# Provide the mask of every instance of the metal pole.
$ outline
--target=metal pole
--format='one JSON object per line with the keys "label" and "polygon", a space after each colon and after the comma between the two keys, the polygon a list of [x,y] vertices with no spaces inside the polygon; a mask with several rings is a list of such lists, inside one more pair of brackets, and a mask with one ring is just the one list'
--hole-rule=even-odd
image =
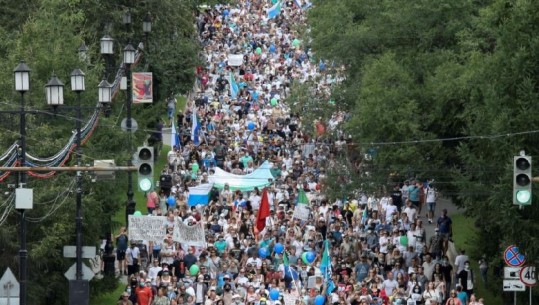
{"label": "metal pole", "polygon": [[[19,253],[20,261],[19,269],[20,293],[20,305],[27,305],[27,258],[26,233],[26,220],[24,208],[19,210],[20,216],[20,249]],[[20,120],[20,166],[26,166],[25,158],[26,150],[26,129],[24,92],[21,91]],[[21,188],[26,185],[26,172],[23,171],[19,173],[19,183],[18,187]]]}
{"label": "metal pole", "polygon": [[34,172],[43,172],[58,171],[62,172],[69,171],[136,171],[138,167],[134,166],[120,166],[106,167],[84,166],[80,166],[52,167],[43,166],[33,167],[8,167],[0,166],[0,171],[21,172],[33,171]]}
{"label": "metal pole", "polygon": [[514,293],[514,305],[517,305],[517,295],[515,290]]}
{"label": "metal pole", "polygon": [[532,305],[532,292],[533,286],[529,286],[529,305]]}
{"label": "metal pole", "polygon": [[[131,110],[132,106],[132,89],[131,68],[131,64],[125,64],[125,69],[127,87],[126,91],[127,101],[126,99],[127,119],[126,125],[128,141],[129,156],[133,153],[132,142],[132,114]],[[125,217],[126,219],[126,227],[128,224],[128,215],[133,213],[136,204],[133,199],[134,194],[133,187],[133,180],[132,173],[130,170],[128,173],[128,188],[127,192],[126,213]],[[130,156],[127,162],[128,166],[132,166],[132,161]]]}
{"label": "metal pole", "polygon": [[[82,171],[78,170],[76,174],[77,189],[76,194],[76,262],[76,280],[82,280],[83,276],[82,271],[82,213]],[[81,92],[77,90],[76,95],[77,93],[78,106],[76,109],[77,114],[76,127],[77,136],[76,137],[76,143],[77,147],[76,154],[76,158],[77,166],[80,167],[82,162],[81,161],[82,148],[81,147],[81,119],[82,121],[81,112]]]}

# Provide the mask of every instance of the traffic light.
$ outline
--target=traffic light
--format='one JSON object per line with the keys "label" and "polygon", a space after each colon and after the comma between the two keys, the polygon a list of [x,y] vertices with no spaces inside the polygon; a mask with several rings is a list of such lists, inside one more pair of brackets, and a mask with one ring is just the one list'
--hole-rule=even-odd
{"label": "traffic light", "polygon": [[513,205],[531,205],[532,187],[532,160],[531,156],[526,156],[523,155],[519,156],[514,156],[514,175],[513,180],[514,184],[513,189]]}
{"label": "traffic light", "polygon": [[138,186],[140,191],[146,192],[152,189],[154,182],[153,173],[154,175],[154,168],[153,147],[147,146],[142,146],[137,149],[137,164]]}

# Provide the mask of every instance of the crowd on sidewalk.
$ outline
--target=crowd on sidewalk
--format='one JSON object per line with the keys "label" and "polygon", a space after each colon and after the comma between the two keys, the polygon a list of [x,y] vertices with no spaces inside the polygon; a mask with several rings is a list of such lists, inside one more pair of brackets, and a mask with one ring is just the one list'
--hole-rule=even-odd
{"label": "crowd on sidewalk", "polygon": [[[452,236],[452,221],[446,210],[436,211],[437,193],[433,183],[411,180],[396,182],[391,192],[377,194],[363,194],[330,201],[323,191],[328,169],[335,167],[339,156],[346,156],[347,142],[340,128],[346,114],[335,112],[329,122],[303,122],[301,113],[292,113],[285,102],[293,82],[316,81],[318,94],[327,94],[337,77],[329,73],[326,65],[315,61],[304,40],[295,30],[305,24],[305,11],[297,5],[303,1],[239,0],[236,6],[219,5],[200,10],[196,20],[206,64],[197,69],[199,91],[183,113],[168,112],[178,129],[179,143],[167,153],[168,166],[163,172],[172,177],[171,187],[148,193],[148,214],[168,216],[167,229],[170,233],[176,217],[181,217],[186,224],[203,223],[206,229],[206,247],[187,246],[174,242],[171,234],[161,243],[130,244],[125,228],[115,237],[120,271],[128,274],[128,285],[117,304],[160,305],[359,305],[374,304],[477,305],[483,303],[473,295],[478,282],[464,253],[453,260],[446,255]],[[188,206],[189,187],[209,182],[217,167],[236,175],[251,174],[265,161],[269,161],[274,179],[266,189],[236,190],[227,185],[211,192],[208,205]],[[310,212],[306,221],[293,216],[297,204],[306,204]],[[437,224],[429,239],[422,222]],[[230,55],[242,55],[240,64],[230,65]],[[270,207],[260,226],[260,211],[265,204]]]}

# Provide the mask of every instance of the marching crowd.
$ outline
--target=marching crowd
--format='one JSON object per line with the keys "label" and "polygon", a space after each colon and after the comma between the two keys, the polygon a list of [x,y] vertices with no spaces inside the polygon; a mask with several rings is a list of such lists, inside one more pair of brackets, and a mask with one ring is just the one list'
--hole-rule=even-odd
{"label": "marching crowd", "polygon": [[[432,184],[412,180],[399,182],[387,193],[372,195],[358,193],[357,197],[329,201],[323,193],[326,169],[334,168],[338,156],[346,153],[346,142],[338,127],[346,115],[338,112],[321,127],[302,120],[301,114],[291,113],[285,102],[293,82],[316,81],[318,94],[326,94],[336,78],[322,63],[314,62],[311,52],[294,30],[305,23],[305,11],[297,5],[302,1],[283,1],[280,8],[275,7],[278,1],[240,0],[237,6],[218,6],[202,9],[197,16],[197,25],[207,64],[197,70],[199,93],[183,112],[168,111],[171,119],[176,121],[181,143],[167,153],[168,166],[163,173],[172,177],[170,186],[147,194],[148,214],[168,216],[167,237],[162,243],[135,244],[129,242],[125,228],[116,236],[118,270],[128,275],[128,285],[117,304],[160,305],[186,304],[191,305],[359,305],[376,304],[475,305],[483,303],[473,293],[477,283],[465,253],[450,259],[447,254],[452,232],[452,222],[446,211],[436,212],[437,192]],[[248,191],[231,190],[229,186],[211,192],[209,204],[191,207],[187,204],[188,188],[208,182],[216,167],[237,175],[250,174],[265,161],[270,161],[274,180],[266,190],[256,188]],[[181,217],[186,224],[203,223],[206,229],[207,247],[190,247],[174,242],[171,233],[175,217]],[[308,195],[310,214],[307,220],[294,218],[294,210],[302,191]],[[261,230],[257,227],[257,216],[265,195],[270,205],[270,211]],[[242,63],[233,66],[228,63],[229,55],[243,55]],[[435,232],[426,232],[422,221],[436,224]],[[267,12],[279,8],[276,16],[270,19]],[[330,261],[325,262],[324,251]]]}

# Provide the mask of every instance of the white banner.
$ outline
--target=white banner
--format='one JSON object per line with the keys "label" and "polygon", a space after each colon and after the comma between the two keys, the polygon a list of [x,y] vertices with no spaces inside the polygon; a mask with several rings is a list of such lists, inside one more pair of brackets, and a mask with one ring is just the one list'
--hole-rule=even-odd
{"label": "white banner", "polygon": [[243,54],[231,54],[229,55],[228,56],[228,65],[231,66],[241,66],[243,63]]}
{"label": "white banner", "polygon": [[184,224],[181,218],[177,217],[175,221],[174,229],[173,234],[173,240],[189,246],[194,246],[205,247],[206,245],[205,233],[204,228],[201,222],[191,226]]}
{"label": "white banner", "polygon": [[129,215],[129,221],[128,232],[129,240],[140,240],[158,242],[163,242],[166,235],[166,226],[165,228],[166,216],[139,216]]}
{"label": "white banner", "polygon": [[297,204],[294,210],[293,217],[301,220],[306,221],[309,219],[310,211],[310,210],[307,205],[303,204]]}

